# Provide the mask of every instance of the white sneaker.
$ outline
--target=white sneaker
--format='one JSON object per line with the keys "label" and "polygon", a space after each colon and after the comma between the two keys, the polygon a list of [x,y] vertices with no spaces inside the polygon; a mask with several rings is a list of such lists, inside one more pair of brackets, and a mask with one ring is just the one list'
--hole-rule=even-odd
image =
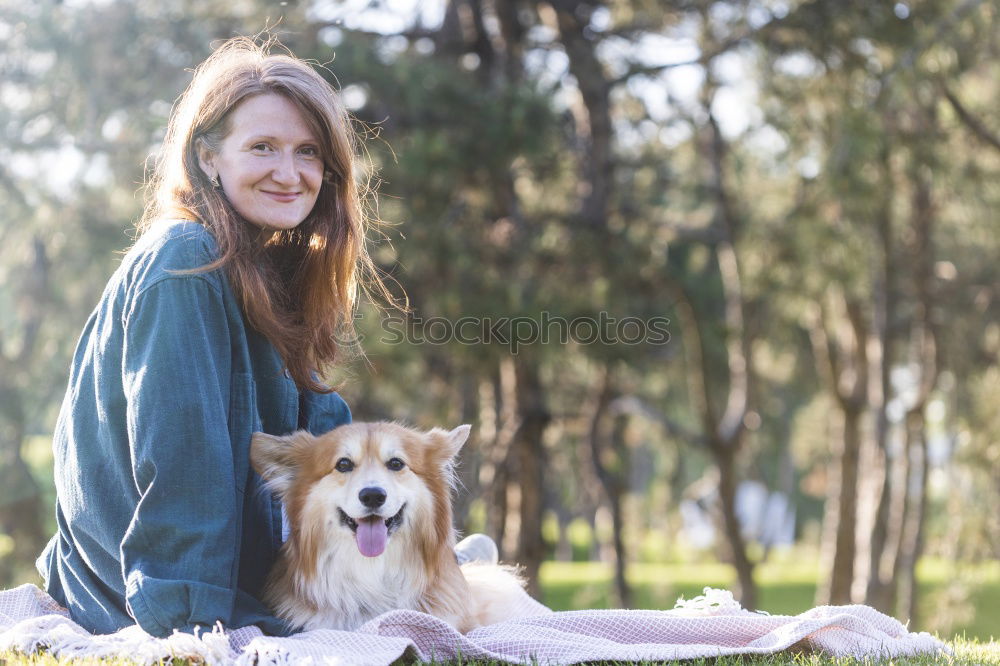
{"label": "white sneaker", "polygon": [[470,562],[479,562],[489,564],[498,564],[499,560],[498,548],[493,539],[484,534],[476,533],[468,536],[461,540],[455,547],[456,559],[460,565]]}

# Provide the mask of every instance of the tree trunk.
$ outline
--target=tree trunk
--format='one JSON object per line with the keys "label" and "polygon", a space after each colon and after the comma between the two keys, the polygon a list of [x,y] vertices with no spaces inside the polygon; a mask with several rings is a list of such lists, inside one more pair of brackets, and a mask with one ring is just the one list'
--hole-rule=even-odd
{"label": "tree trunk", "polygon": [[906,419],[907,443],[906,449],[910,459],[910,474],[907,480],[907,499],[908,509],[902,532],[897,572],[897,617],[908,622],[911,629],[918,625],[917,605],[918,595],[916,576],[916,567],[923,547],[923,528],[926,509],[926,491],[929,468],[925,431],[924,404],[908,412]]}
{"label": "tree trunk", "polygon": [[482,403],[481,411],[491,417],[482,421],[491,425],[492,441],[480,479],[489,500],[486,507],[486,531],[496,542],[502,559],[509,559],[513,550],[506,547],[508,508],[508,485],[510,481],[510,468],[516,464],[513,441],[518,428],[518,418],[516,404],[516,385],[512,360],[508,358],[501,361],[491,386],[482,386],[480,391]]}
{"label": "tree trunk", "polygon": [[877,600],[886,613],[894,614],[897,599],[900,549],[903,541],[903,528],[908,519],[910,507],[907,497],[908,491],[908,482],[911,472],[911,460],[904,445],[901,453],[895,455],[891,462],[890,476],[892,493],[889,497],[886,540],[878,565],[878,575],[881,583]]}
{"label": "tree trunk", "polygon": [[894,188],[889,163],[888,142],[881,155],[880,166],[884,191],[881,210],[877,222],[877,233],[882,265],[875,301],[878,358],[873,360],[871,385],[877,390],[877,399],[873,395],[875,427],[874,437],[867,463],[868,486],[875,505],[868,535],[864,535],[864,550],[861,555],[853,597],[884,612],[891,612],[891,602],[886,598],[889,581],[881,576],[880,563],[887,544],[890,511],[894,490],[893,484],[895,459],[888,442],[890,426],[887,408],[892,396],[890,373],[895,359],[899,326],[896,322],[897,299],[896,288],[896,264],[892,224]]}
{"label": "tree trunk", "polygon": [[[735,466],[745,432],[745,418],[749,409],[752,378],[752,335],[747,325],[746,314],[747,305],[736,242],[742,226],[730,189],[726,168],[727,143],[711,109],[714,85],[705,87],[704,105],[710,131],[709,164],[715,200],[715,214],[722,236],[714,248],[723,291],[725,332],[727,395],[722,414],[712,418],[713,426],[706,437],[719,473],[719,490],[724,526],[732,562],[737,574],[739,600],[746,609],[755,609],[757,602],[757,590],[753,575],[754,564],[749,557],[738,516],[735,498],[739,479]],[[703,364],[702,373],[708,381],[709,368]],[[705,404],[710,404],[710,398],[706,397]]]}
{"label": "tree trunk", "polygon": [[630,463],[627,440],[628,414],[617,414],[614,418],[611,439],[612,447],[616,455],[618,468],[614,475],[610,506],[612,515],[613,541],[615,556],[615,585],[619,608],[629,608],[633,605],[631,589],[626,579],[626,570],[628,559],[628,553],[624,540],[624,532],[626,521],[624,514]]}
{"label": "tree trunk", "polygon": [[[749,341],[730,342],[727,346],[729,353],[728,363],[729,393],[724,414],[720,419],[713,404],[713,393],[709,386],[710,372],[702,343],[702,325],[683,287],[671,281],[665,285],[678,310],[687,365],[688,396],[702,425],[702,441],[706,443],[719,473],[720,511],[728,555],[727,560],[736,568],[739,601],[748,609],[756,606],[757,591],[753,576],[753,563],[749,558],[736,513],[735,499],[738,476],[735,468],[736,456],[742,443],[743,419],[749,394],[748,388],[749,378],[739,376],[751,367],[743,351],[749,348]],[[741,314],[738,264],[732,246],[727,244],[720,257],[720,264],[727,301],[727,320],[729,335],[747,336]]]}
{"label": "tree trunk", "polygon": [[616,397],[616,389],[611,369],[605,366],[600,391],[593,409],[588,436],[592,464],[607,501],[612,520],[612,538],[615,557],[614,570],[615,591],[618,606],[628,608],[632,602],[631,591],[626,579],[627,551],[623,536],[624,525],[623,506],[628,466],[628,457],[624,431],[627,423],[627,415],[616,412],[610,438],[602,424],[609,415],[609,407]]}
{"label": "tree trunk", "polygon": [[576,79],[583,107],[576,109],[577,130],[582,149],[579,163],[581,171],[579,186],[581,197],[580,218],[589,229],[602,232],[607,228],[611,188],[614,181],[614,164],[612,150],[613,131],[611,117],[610,85],[603,66],[596,52],[597,41],[587,37],[593,5],[572,0],[549,0],[549,4],[555,9],[560,38],[569,59],[569,71]]}
{"label": "tree trunk", "polygon": [[757,590],[753,575],[754,566],[747,554],[746,544],[742,534],[741,526],[737,516],[735,499],[738,480],[735,470],[735,447],[718,443],[712,445],[714,460],[719,472],[719,492],[724,531],[729,548],[730,561],[736,570],[737,578],[737,588],[735,595],[745,609],[752,610],[757,607]]}
{"label": "tree trunk", "polygon": [[554,508],[556,513],[558,528],[558,540],[555,547],[554,560],[562,562],[569,562],[573,560],[573,554],[572,545],[569,540],[568,531],[569,525],[573,519],[573,515],[563,506],[557,503]]}
{"label": "tree trunk", "polygon": [[853,406],[841,410],[841,434],[835,440],[839,449],[834,451],[835,461],[834,481],[830,485],[827,500],[829,504],[824,521],[824,561],[829,562],[829,577],[817,603],[840,605],[851,603],[851,589],[853,580],[856,550],[856,534],[857,494],[861,438],[860,425],[862,411]]}
{"label": "tree trunk", "polygon": [[523,569],[529,593],[537,599],[540,595],[538,573],[545,554],[542,533],[543,493],[545,463],[544,434],[551,417],[546,406],[544,390],[539,377],[537,365],[522,353],[514,358],[517,392],[517,405],[519,417],[519,426],[514,442],[518,464],[518,485],[520,489],[519,528],[516,560]]}
{"label": "tree trunk", "polygon": [[[904,525],[900,547],[898,612],[902,618],[908,618],[913,626],[917,624],[917,598],[916,567],[923,548],[923,527],[926,510],[929,467],[925,412],[927,403],[936,384],[940,369],[939,349],[934,318],[933,271],[934,262],[933,239],[935,208],[932,197],[930,168],[924,164],[916,164],[912,171],[911,178],[914,185],[912,227],[914,279],[917,305],[914,319],[911,355],[919,368],[917,398],[914,405],[908,410],[906,421],[907,451],[911,461],[911,472],[907,484],[909,511]],[[934,128],[934,111],[930,109],[926,118],[930,135]]]}
{"label": "tree trunk", "polygon": [[838,289],[830,292],[828,301],[820,302],[818,309],[819,315],[810,325],[810,334],[818,371],[832,393],[839,408],[840,428],[834,435],[831,446],[834,458],[834,470],[829,483],[821,547],[820,564],[823,577],[817,587],[816,604],[850,604],[856,556],[858,474],[862,435],[861,420],[868,403],[868,378],[869,368],[867,350],[868,329],[859,302],[846,300]]}
{"label": "tree trunk", "polygon": [[466,47],[466,40],[465,31],[462,22],[461,12],[465,4],[464,0],[448,0],[445,9],[443,23],[434,35],[435,49],[438,53],[452,55],[460,54]]}

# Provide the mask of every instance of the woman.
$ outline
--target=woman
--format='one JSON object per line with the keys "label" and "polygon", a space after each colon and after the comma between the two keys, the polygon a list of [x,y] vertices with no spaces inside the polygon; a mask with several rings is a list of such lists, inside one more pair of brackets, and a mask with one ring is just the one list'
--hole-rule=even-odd
{"label": "woman", "polygon": [[287,630],[258,600],[261,585],[282,541],[282,511],[249,467],[248,446],[253,431],[281,434],[302,428],[321,433],[351,419],[346,403],[318,380],[337,355],[336,334],[349,327],[359,278],[372,268],[364,247],[364,221],[354,176],[355,146],[348,116],[331,87],[308,64],[240,38],[226,42],[201,65],[174,110],[152,178],[140,236],[108,284],[78,343],[54,437],[58,530],[37,563],[50,595],[69,609],[74,620],[93,633],[107,633],[135,623],[156,637],[221,623],[230,629],[255,623],[267,633],[282,634]]}

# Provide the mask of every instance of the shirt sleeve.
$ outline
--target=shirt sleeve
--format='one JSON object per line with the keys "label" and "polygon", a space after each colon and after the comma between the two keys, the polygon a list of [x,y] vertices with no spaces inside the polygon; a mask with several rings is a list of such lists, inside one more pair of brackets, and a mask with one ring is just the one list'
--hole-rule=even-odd
{"label": "shirt sleeve", "polygon": [[304,428],[314,435],[321,435],[341,425],[348,424],[352,422],[352,415],[349,407],[340,395],[334,392],[325,394],[316,393],[309,391],[303,395],[307,403],[307,414],[306,423],[300,423],[300,427]]}
{"label": "shirt sleeve", "polygon": [[217,622],[229,625],[236,597],[241,520],[241,481],[247,473],[229,434],[228,422],[232,353],[226,309],[220,288],[204,276],[191,275],[163,278],[137,295],[124,320],[123,384],[125,393],[131,462],[138,502],[134,514],[120,547],[128,611],[145,631],[156,636],[167,636],[175,629],[191,632],[197,625],[209,629]]}

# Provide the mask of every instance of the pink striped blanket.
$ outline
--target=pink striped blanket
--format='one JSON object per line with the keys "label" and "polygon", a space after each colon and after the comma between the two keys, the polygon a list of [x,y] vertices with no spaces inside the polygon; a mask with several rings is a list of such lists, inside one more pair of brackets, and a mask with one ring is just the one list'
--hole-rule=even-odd
{"label": "pink striped blanket", "polygon": [[284,638],[264,636],[255,626],[226,632],[220,626],[196,636],[177,633],[166,639],[153,638],[134,625],[111,635],[92,635],[70,620],[66,611],[34,585],[26,585],[0,593],[0,649],[33,652],[42,648],[59,657],[124,657],[136,663],[153,664],[164,658],[187,657],[225,666],[334,664],[385,666],[402,657],[421,660],[480,659],[517,663],[564,664],[599,661],[666,661],[740,654],[763,654],[789,650],[813,650],[836,656],[885,658],[950,651],[942,642],[927,633],[911,633],[898,621],[866,606],[818,607],[795,616],[775,616],[743,610],[729,592],[706,588],[704,597],[679,602],[673,610],[603,610],[552,612],[526,595],[516,611],[516,619],[476,629],[464,635],[434,617],[414,611],[393,611],[379,616],[355,632],[315,630]]}

